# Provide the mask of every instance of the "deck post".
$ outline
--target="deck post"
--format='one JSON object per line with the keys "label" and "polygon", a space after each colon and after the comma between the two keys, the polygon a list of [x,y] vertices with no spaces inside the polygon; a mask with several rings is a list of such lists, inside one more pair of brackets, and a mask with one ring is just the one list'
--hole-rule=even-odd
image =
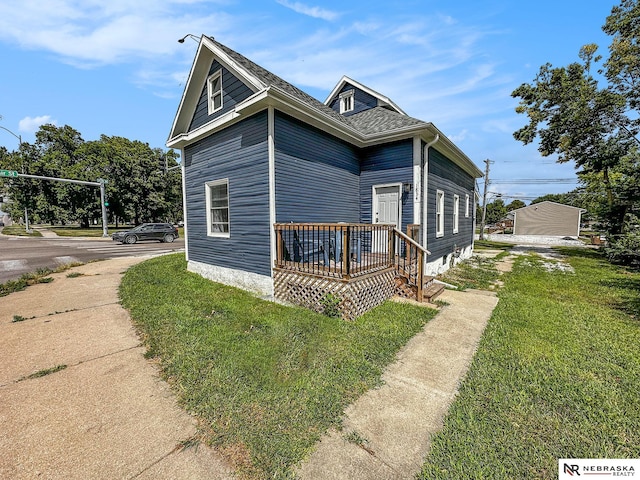
{"label": "deck post", "polygon": [[282,264],[283,256],[283,248],[282,231],[277,225],[273,225],[276,231],[276,240],[277,252],[275,266],[279,268]]}
{"label": "deck post", "polygon": [[340,227],[343,232],[342,239],[343,243],[342,248],[342,253],[343,269],[345,273],[345,279],[349,279],[351,275],[351,260],[350,237],[351,228],[349,225],[345,227]]}
{"label": "deck post", "polygon": [[423,299],[423,284],[424,280],[423,273],[423,257],[424,253],[420,249],[416,249],[417,251],[417,265],[418,269],[417,274],[417,301],[422,303]]}
{"label": "deck post", "polygon": [[393,266],[395,263],[395,250],[396,236],[394,230],[391,228],[387,227],[388,231],[388,236],[387,234],[388,239],[389,265],[389,266]]}

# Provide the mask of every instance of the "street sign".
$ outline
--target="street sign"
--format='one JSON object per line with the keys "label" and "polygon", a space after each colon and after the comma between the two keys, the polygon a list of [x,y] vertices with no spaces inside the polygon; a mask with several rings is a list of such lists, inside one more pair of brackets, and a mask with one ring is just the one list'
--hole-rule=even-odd
{"label": "street sign", "polygon": [[18,177],[18,172],[16,171],[4,170],[0,170],[0,177]]}

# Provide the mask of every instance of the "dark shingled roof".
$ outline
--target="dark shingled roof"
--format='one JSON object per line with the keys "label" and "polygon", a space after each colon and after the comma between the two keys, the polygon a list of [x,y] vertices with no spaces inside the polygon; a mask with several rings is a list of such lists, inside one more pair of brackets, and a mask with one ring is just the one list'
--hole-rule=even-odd
{"label": "dark shingled roof", "polygon": [[346,125],[350,126],[365,135],[376,134],[414,126],[427,126],[425,122],[402,114],[384,107],[377,107],[346,117],[337,112],[293,85],[255,63],[237,52],[209,37],[209,39],[232,59],[244,68],[251,74],[267,86],[274,86],[288,93],[306,104]]}
{"label": "dark shingled roof", "polygon": [[384,107],[374,107],[374,108],[346,117],[355,129],[366,135],[370,135],[415,126],[427,126],[425,122],[406,115],[401,114]]}
{"label": "dark shingled roof", "polygon": [[341,115],[293,85],[255,63],[237,52],[218,42],[211,37],[207,37],[230,57],[267,86],[274,86],[288,93],[303,102],[327,115],[328,115],[344,124],[350,124],[345,117]]}

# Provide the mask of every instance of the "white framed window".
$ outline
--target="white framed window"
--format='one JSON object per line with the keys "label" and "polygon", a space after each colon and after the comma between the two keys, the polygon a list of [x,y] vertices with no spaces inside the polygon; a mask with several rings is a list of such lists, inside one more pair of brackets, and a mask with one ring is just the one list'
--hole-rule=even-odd
{"label": "white framed window", "polygon": [[465,197],[465,216],[467,219],[470,215],[470,199],[469,194],[466,194]]}
{"label": "white framed window", "polygon": [[444,236],[444,192],[440,190],[437,190],[436,195],[436,237],[440,237]]}
{"label": "white framed window", "polygon": [[222,70],[218,70],[207,79],[208,99],[208,113],[211,114],[221,109],[223,105],[222,80]]}
{"label": "white framed window", "polygon": [[230,232],[229,191],[229,183],[228,179],[222,179],[205,183],[205,193],[207,216],[207,235],[217,237],[230,237]]}
{"label": "white framed window", "polygon": [[454,195],[453,204],[453,234],[458,233],[459,227],[459,216],[460,200],[459,195]]}
{"label": "white framed window", "polygon": [[344,113],[349,112],[354,110],[354,90],[351,90],[344,92],[339,95],[340,113]]}

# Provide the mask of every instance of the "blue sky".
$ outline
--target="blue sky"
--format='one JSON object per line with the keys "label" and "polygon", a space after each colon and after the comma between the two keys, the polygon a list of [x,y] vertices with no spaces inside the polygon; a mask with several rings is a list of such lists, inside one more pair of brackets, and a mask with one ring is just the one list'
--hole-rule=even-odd
{"label": "blue sky", "polygon": [[[552,183],[541,185],[503,182],[511,179],[576,178],[572,164],[559,165],[537,153],[537,145],[524,146],[513,139],[512,133],[525,124],[526,117],[515,113],[517,102],[509,94],[523,82],[531,82],[543,63],[563,66],[577,60],[580,46],[596,42],[605,56],[610,40],[600,29],[612,7],[620,2],[612,0],[540,0],[533,2],[502,0],[331,1],[295,0],[26,0],[0,3],[0,49],[3,68],[0,77],[0,124],[31,143],[40,124],[71,125],[87,140],[98,139],[101,134],[126,137],[164,148],[197,46],[194,41],[176,42],[186,34],[208,34],[322,101],[344,74],[392,99],[411,116],[434,123],[483,170],[485,158],[492,160],[490,177],[497,182],[489,190],[506,195],[532,197],[571,190],[577,185]],[[0,129],[0,144],[14,151],[18,139]]]}

